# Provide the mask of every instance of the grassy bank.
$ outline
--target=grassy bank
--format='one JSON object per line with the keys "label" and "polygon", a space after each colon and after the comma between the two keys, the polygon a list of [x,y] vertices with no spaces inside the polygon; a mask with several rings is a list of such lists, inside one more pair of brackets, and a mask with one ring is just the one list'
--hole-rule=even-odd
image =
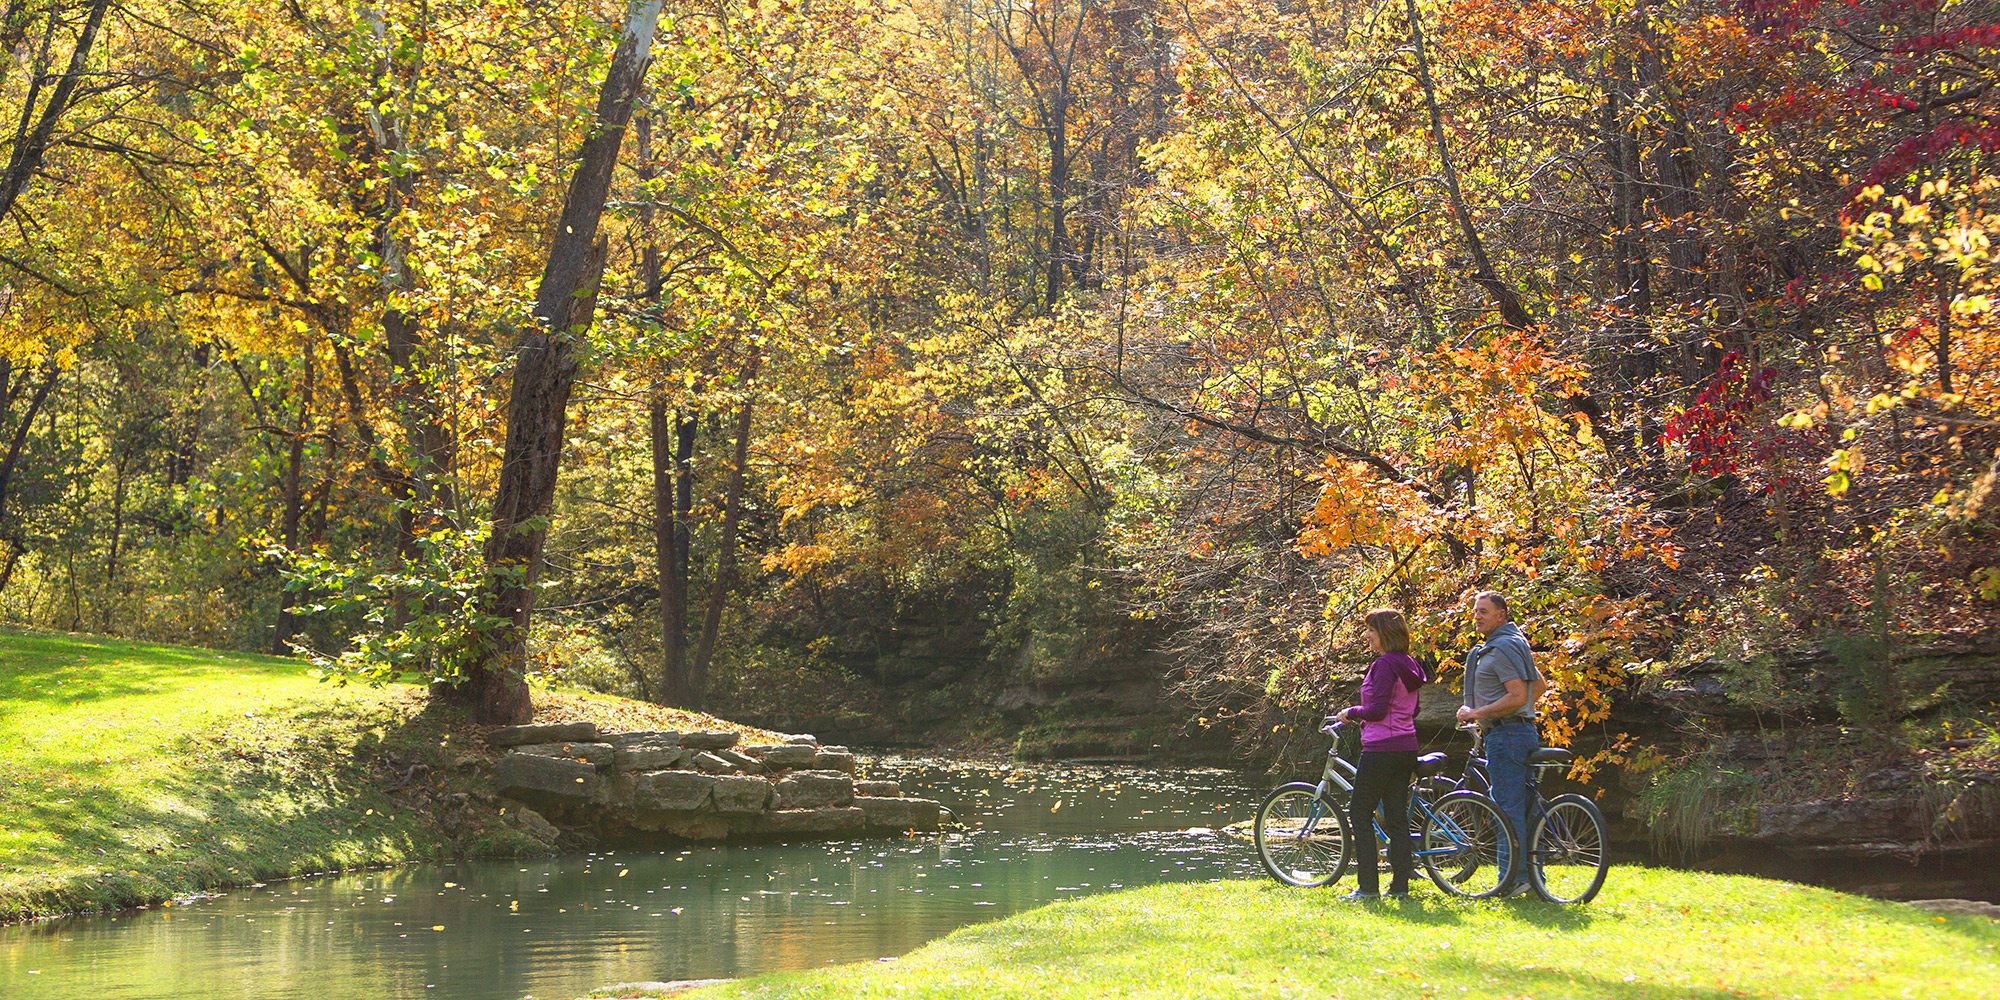
{"label": "grassy bank", "polygon": [[1573,910],[1527,901],[1469,902],[1447,899],[1426,886],[1407,904],[1356,904],[1339,901],[1337,892],[1289,889],[1264,881],[1159,886],[1062,903],[954,933],[895,961],[766,976],[683,994],[688,999],[836,997],[1440,997],[1453,996],[1686,1000],[1690,998],[1987,997],[2000,976],[2000,922],[1981,917],[1945,917],[1912,907],[1758,878],[1619,868],[1598,903]]}
{"label": "grassy bank", "polygon": [[[334,687],[311,678],[299,661],[70,636],[0,633],[0,922],[47,914],[143,904],[209,889],[323,871],[456,856],[491,856],[544,851],[547,847],[516,827],[482,780],[489,753],[478,729],[457,712],[432,707],[419,688]],[[738,727],[699,715],[598,696],[537,693],[537,721],[592,720],[609,729]]]}

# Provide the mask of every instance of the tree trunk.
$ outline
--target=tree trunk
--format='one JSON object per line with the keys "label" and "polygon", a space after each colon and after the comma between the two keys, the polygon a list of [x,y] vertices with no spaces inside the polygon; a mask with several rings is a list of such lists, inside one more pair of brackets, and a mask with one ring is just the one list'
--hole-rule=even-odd
{"label": "tree trunk", "polygon": [[[0,174],[0,218],[7,215],[40,167],[42,159],[55,137],[59,120],[77,97],[77,91],[86,75],[91,75],[91,51],[104,16],[110,5],[109,0],[93,0],[71,52],[67,69],[54,76],[40,70],[29,83],[20,121],[11,144],[11,153],[4,174]],[[52,79],[56,86],[46,103],[37,108],[41,88]],[[48,39],[53,37],[53,26],[44,40],[43,57],[49,56]],[[58,15],[51,9],[46,15],[53,20]]]}
{"label": "tree trunk", "polygon": [[1054,119],[1048,129],[1050,152],[1047,195],[1050,215],[1049,258],[1047,265],[1045,307],[1052,311],[1060,297],[1065,262],[1070,252],[1067,239],[1067,212],[1066,200],[1069,183],[1069,165],[1066,147],[1067,142],[1066,111],[1062,95],[1057,98]]}
{"label": "tree trunk", "polygon": [[693,700],[687,672],[686,640],[688,613],[690,537],[689,516],[692,504],[692,454],[697,422],[688,415],[670,413],[661,397],[655,397],[650,406],[655,516],[656,576],[660,605],[663,655],[659,699],[664,704],[686,706]]}
{"label": "tree trunk", "polygon": [[[283,545],[287,551],[298,551],[304,510],[303,469],[306,433],[313,393],[314,365],[311,350],[309,346],[304,353],[304,375],[297,405],[298,409],[290,439],[283,485],[284,509],[281,530]],[[272,653],[282,655],[290,653],[289,642],[297,630],[297,618],[291,609],[292,601],[281,591],[277,622],[275,626]]]}
{"label": "tree trunk", "polygon": [[460,697],[472,701],[476,718],[482,723],[521,723],[532,717],[532,705],[525,679],[528,633],[564,441],[567,403],[579,368],[575,345],[591,323],[607,247],[597,234],[623,137],[649,64],[662,0],[633,0],[600,94],[596,124],[584,143],[556,228],[536,299],[533,324],[519,345],[509,404],[507,436],[494,504],[492,532],[485,549],[488,577],[483,607],[507,622],[491,631],[460,683]]}
{"label": "tree trunk", "polygon": [[1497,275],[1463,198],[1456,168],[1451,158],[1428,59],[1420,15],[1415,0],[1406,0],[1417,73],[1429,115],[1433,144],[1439,160],[1441,176],[1462,238],[1474,261],[1474,281],[1488,291],[1504,321],[1516,329],[1531,329],[1535,323],[1512,287]]}
{"label": "tree trunk", "polygon": [[[52,391],[60,375],[60,370],[53,361],[42,365],[42,377],[29,396],[23,411],[9,436],[5,453],[0,455],[0,524],[4,524],[10,483],[26,444],[33,423]],[[0,361],[5,367],[0,369],[0,404],[10,404],[13,396],[23,390],[10,387],[13,374],[11,363]],[[10,405],[0,405],[0,417],[4,417]]]}
{"label": "tree trunk", "polygon": [[698,646],[688,675],[696,706],[707,702],[711,661],[725,600],[735,581],[736,551],[736,534],[746,473],[748,452],[753,416],[753,402],[746,399],[737,417],[733,463],[726,491],[723,523],[720,532],[716,575],[713,581]]}
{"label": "tree trunk", "polygon": [[0,564],[0,592],[4,592],[24,551],[24,546],[17,540],[4,538],[0,539],[8,544],[8,553],[5,562]]}

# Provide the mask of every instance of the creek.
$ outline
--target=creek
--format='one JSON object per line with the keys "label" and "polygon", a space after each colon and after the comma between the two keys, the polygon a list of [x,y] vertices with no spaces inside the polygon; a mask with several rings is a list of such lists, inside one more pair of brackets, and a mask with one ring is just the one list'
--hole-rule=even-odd
{"label": "creek", "polygon": [[426,865],[273,883],[126,913],[71,917],[0,929],[0,994],[11,1000],[184,997],[376,1000],[383,997],[570,999],[611,983],[738,976],[895,957],[957,928],[1064,899],[1139,885],[1247,877],[1258,871],[1251,849],[1212,832],[1252,810],[1264,782],[1225,770],[1060,764],[1025,766],[952,757],[875,758],[867,776],[900,779],[907,793],[941,800],[969,826],[965,833],[917,838],[786,844],[673,845],[524,861]]}
{"label": "creek", "polygon": [[[570,999],[612,983],[741,976],[898,956],[958,928],[1061,900],[1145,884],[1263,877],[1250,847],[1215,831],[1250,816],[1270,780],[1227,770],[1062,763],[1028,765],[941,756],[887,756],[872,760],[867,776],[901,780],[906,793],[940,800],[968,825],[962,834],[787,844],[659,845],[548,859],[412,866],[246,887],[161,907],[0,928],[0,995],[9,1000],[199,997],[355,1000],[395,997]],[[1968,858],[1920,868],[1896,862],[1790,861],[1762,851],[1719,858],[1711,867],[1805,881],[1892,898],[1954,895],[2000,902],[1990,858]],[[1638,859],[1639,850],[1619,850],[1618,865]],[[1616,868],[1604,899],[1616,895]]]}

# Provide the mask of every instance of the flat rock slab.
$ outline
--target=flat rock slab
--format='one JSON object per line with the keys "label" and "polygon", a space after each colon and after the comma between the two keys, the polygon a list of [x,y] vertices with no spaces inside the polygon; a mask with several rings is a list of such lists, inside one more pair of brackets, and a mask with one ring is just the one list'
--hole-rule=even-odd
{"label": "flat rock slab", "polygon": [[735,746],[739,742],[740,736],[733,732],[694,732],[682,734],[679,739],[680,746],[693,750],[718,750]]}
{"label": "flat rock slab", "polygon": [[592,765],[607,765],[613,761],[615,749],[611,743],[583,742],[526,744],[515,747],[513,752],[579,760]]}
{"label": "flat rock slab", "polygon": [[935,830],[939,827],[940,804],[934,800],[915,798],[896,798],[856,796],[853,800],[854,806],[862,810],[866,826],[873,828],[907,830]]}
{"label": "flat rock slab", "polygon": [[769,803],[772,795],[772,784],[762,777],[742,776],[721,776],[713,779],[712,800],[718,812],[729,813],[751,813],[763,811]]}
{"label": "flat rock slab", "polygon": [[641,810],[662,811],[687,811],[699,809],[710,803],[716,779],[710,776],[688,771],[660,771],[641,774],[634,779],[633,807]]}
{"label": "flat rock slab", "polygon": [[862,809],[853,807],[831,807],[812,809],[782,809],[763,814],[763,832],[775,834],[822,834],[862,829],[867,819]]}
{"label": "flat rock slab", "polygon": [[709,752],[715,756],[731,765],[734,770],[749,774],[762,774],[766,768],[763,763],[749,756],[726,749],[722,749]]}
{"label": "flat rock slab", "polygon": [[628,731],[604,735],[604,740],[620,746],[629,744],[666,745],[678,745],[682,734],[677,731]]}
{"label": "flat rock slab", "polygon": [[617,744],[611,766],[616,770],[640,772],[686,767],[692,758],[694,752],[679,746],[676,737],[655,742],[638,742],[628,741]]}
{"label": "flat rock slab", "polygon": [[498,728],[488,735],[489,744],[498,747],[511,747],[529,744],[542,744],[566,742],[598,742],[598,733],[594,722],[513,726]]}
{"label": "flat rock slab", "polygon": [[1829,799],[1758,807],[1756,832],[1751,839],[1766,842],[1783,842],[1787,844],[1855,844],[1862,841],[1886,840],[1919,841],[1928,835],[1930,827],[1927,809],[1921,800],[1912,796],[1895,798]]}
{"label": "flat rock slab", "polygon": [[714,753],[704,751],[694,754],[692,761],[693,767],[709,774],[727,774],[739,771],[735,765]]}
{"label": "flat rock slab", "polygon": [[854,783],[854,792],[857,797],[884,797],[893,798],[902,796],[902,790],[899,782],[891,780],[859,780]]}
{"label": "flat rock slab", "polygon": [[833,752],[821,749],[815,756],[811,766],[816,770],[835,771],[852,774],[856,766],[856,759],[853,754],[844,752]]}
{"label": "flat rock slab", "polygon": [[784,740],[787,744],[818,746],[817,738],[808,734],[785,735]]}
{"label": "flat rock slab", "polygon": [[757,746],[744,748],[744,753],[759,758],[767,768],[780,769],[810,768],[813,764],[819,752],[813,747],[804,745],[787,745],[783,746]]}
{"label": "flat rock slab", "polygon": [[595,767],[577,760],[515,751],[506,755],[494,766],[493,777],[496,788],[504,794],[517,797],[538,795],[566,799],[582,799],[591,797],[597,790],[600,778]]}
{"label": "flat rock slab", "polygon": [[510,810],[508,814],[518,829],[544,844],[553,844],[561,835],[561,831],[533,809],[523,806]]}
{"label": "flat rock slab", "polygon": [[776,802],[779,809],[812,809],[849,805],[854,797],[853,781],[848,774],[830,771],[796,771],[776,784]]}

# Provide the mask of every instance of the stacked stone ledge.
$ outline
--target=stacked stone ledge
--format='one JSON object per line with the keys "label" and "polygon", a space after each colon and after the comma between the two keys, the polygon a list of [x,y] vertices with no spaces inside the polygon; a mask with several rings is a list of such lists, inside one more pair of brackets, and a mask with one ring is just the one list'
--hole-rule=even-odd
{"label": "stacked stone ledge", "polygon": [[497,790],[538,810],[565,828],[590,830],[606,838],[658,833],[694,840],[825,837],[939,830],[940,806],[933,800],[904,797],[896,781],[855,780],[856,756],[844,747],[822,746],[810,736],[788,736],[783,744],[738,746],[738,734],[727,732],[634,732],[599,734],[592,723],[506,727],[492,732],[489,742],[508,751],[493,768]]}

